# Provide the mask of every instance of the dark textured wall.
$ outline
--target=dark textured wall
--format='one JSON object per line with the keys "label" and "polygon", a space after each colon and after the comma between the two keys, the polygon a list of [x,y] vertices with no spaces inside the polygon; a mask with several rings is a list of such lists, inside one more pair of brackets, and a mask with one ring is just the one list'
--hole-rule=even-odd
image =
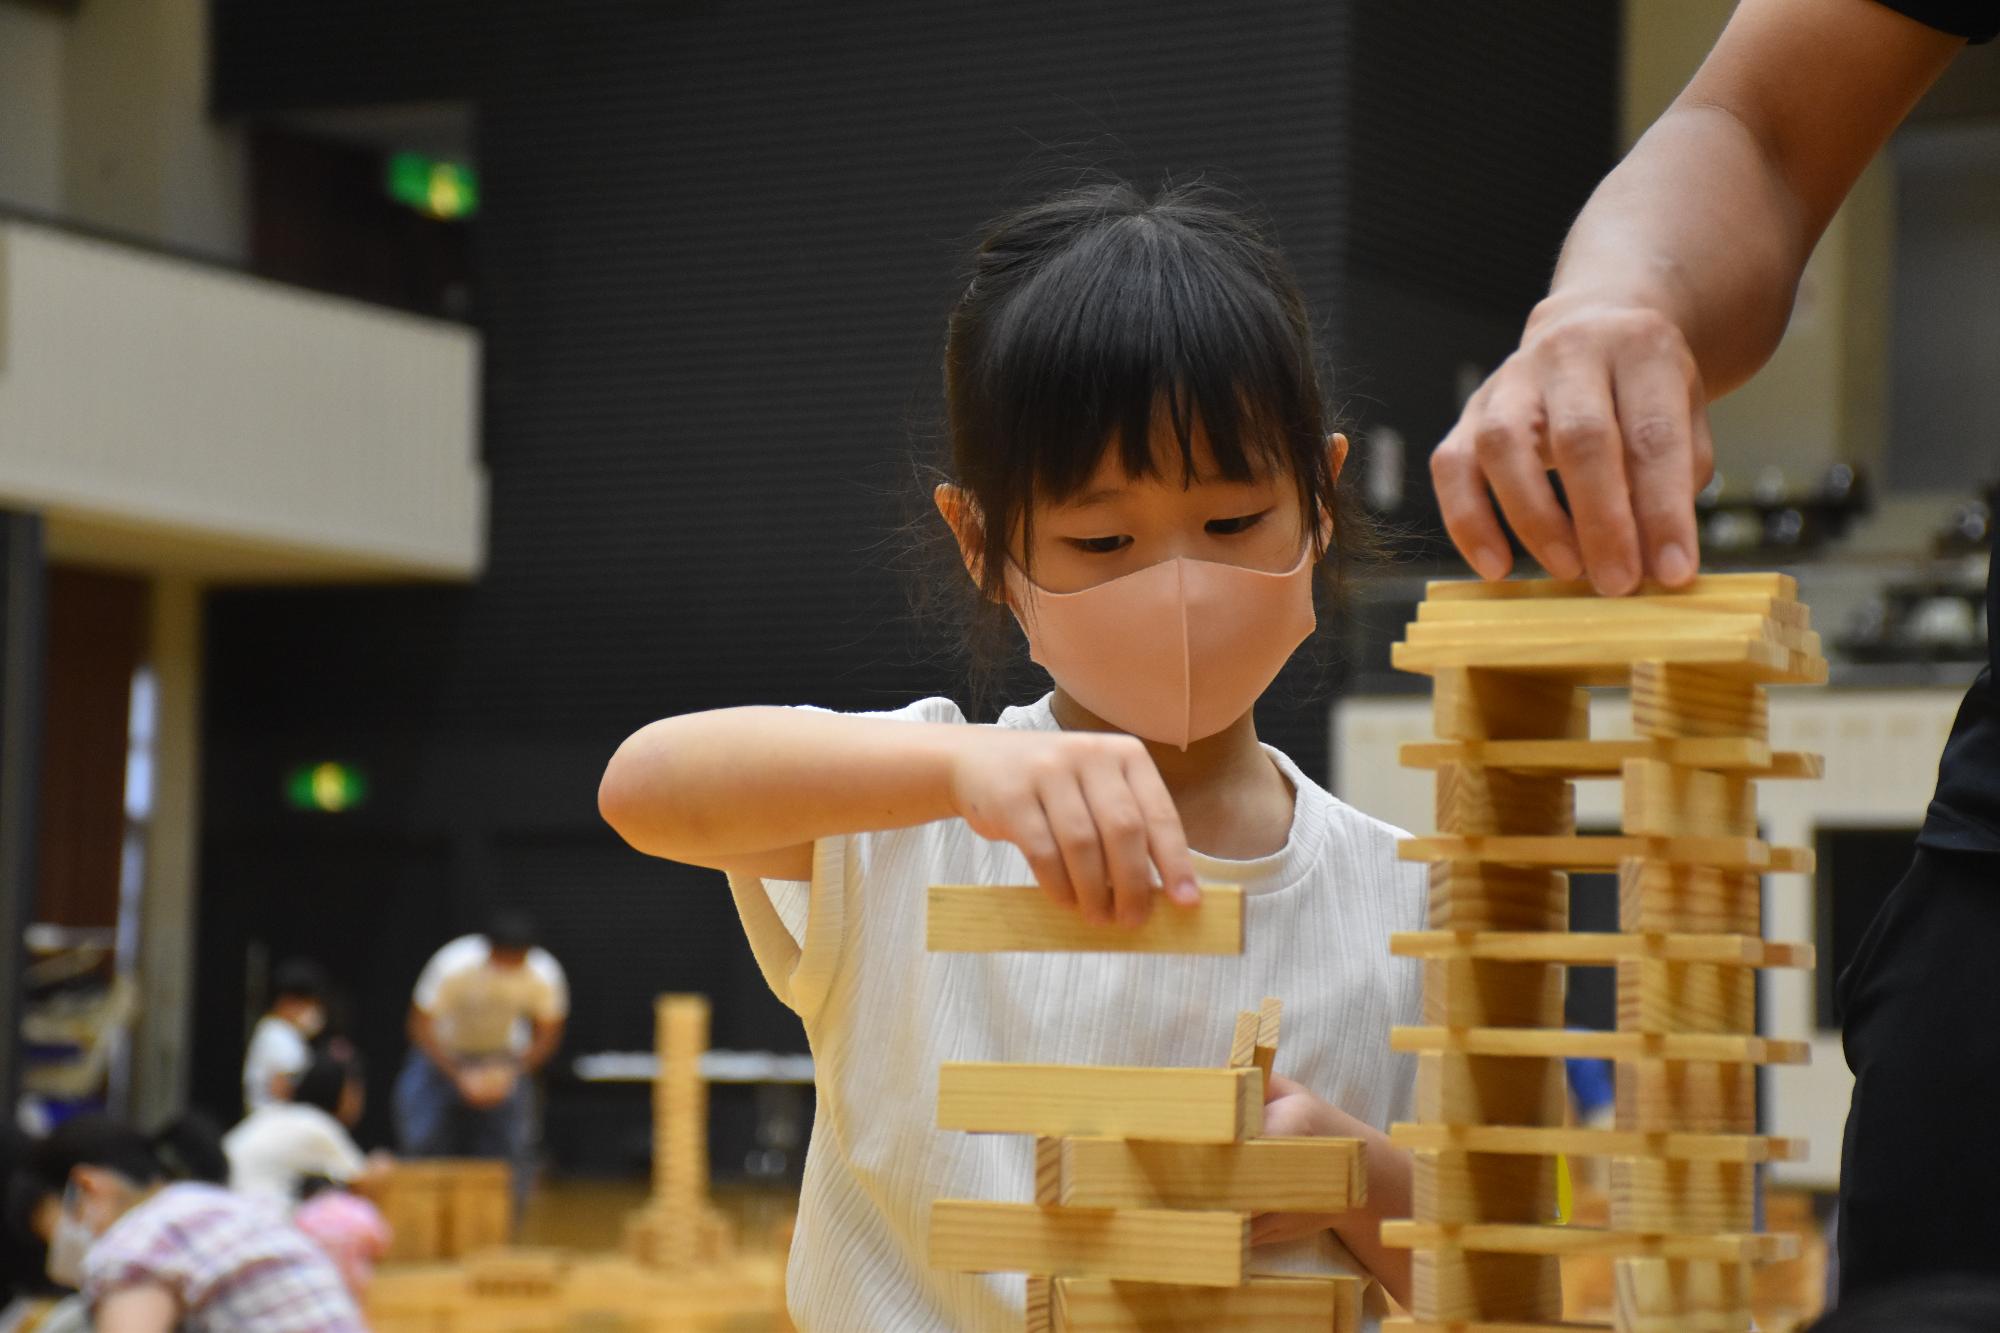
{"label": "dark textured wall", "polygon": [[[1004,6],[603,3],[585,7],[419,0],[331,7],[306,0],[217,0],[215,103],[227,115],[308,105],[457,96],[476,99],[483,209],[474,229],[475,285],[486,341],[486,454],[492,474],[491,571],[476,587],[237,591],[211,598],[204,874],[202,1091],[214,1097],[235,1057],[245,941],[349,951],[331,963],[372,987],[358,1023],[389,1047],[414,965],[443,932],[501,901],[534,908],[577,978],[576,1049],[644,1044],[652,991],[684,987],[716,993],[719,1044],[795,1046],[801,1038],[760,987],[718,878],[630,855],[595,820],[594,780],[619,737],[658,714],[760,700],[874,708],[960,687],[955,669],[905,613],[907,577],[895,569],[913,443],[927,439],[943,315],[977,225],[1036,189],[1027,172],[1082,157],[1140,177],[1208,170],[1238,184],[1268,210],[1314,304],[1359,419],[1393,421],[1417,444],[1449,421],[1457,362],[1495,359],[1544,280],[1564,225],[1612,151],[1615,7],[1581,3],[1515,5],[1031,3]],[[285,763],[322,754],[363,762],[377,779],[369,807],[335,819],[286,815],[271,795]],[[1320,772],[1334,666],[1293,672],[1259,716],[1267,736]],[[383,914],[364,939],[331,936],[326,913],[299,901],[346,880]],[[320,885],[284,892],[268,878],[297,846]]]}

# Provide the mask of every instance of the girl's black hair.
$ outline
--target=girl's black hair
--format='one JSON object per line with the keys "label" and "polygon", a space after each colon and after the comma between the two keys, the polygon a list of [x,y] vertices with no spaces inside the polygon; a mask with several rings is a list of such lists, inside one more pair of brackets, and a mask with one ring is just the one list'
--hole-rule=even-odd
{"label": "girl's black hair", "polygon": [[81,1115],[65,1122],[27,1149],[15,1166],[7,1190],[7,1226],[18,1242],[30,1237],[29,1221],[42,1198],[62,1195],[76,1166],[92,1166],[114,1171],[141,1188],[163,1182],[193,1180],[222,1184],[228,1179],[228,1163],[216,1125],[206,1117],[192,1112],[150,1136],[116,1117],[98,1114]]}
{"label": "girl's black hair", "polygon": [[336,1116],[345,1087],[358,1073],[355,1062],[332,1054],[319,1054],[300,1076],[292,1091],[290,1101],[315,1107]]}
{"label": "girl's black hair", "polygon": [[[979,244],[971,278],[951,311],[943,357],[949,477],[971,495],[983,524],[980,603],[971,626],[975,667],[990,654],[993,634],[1009,634],[1001,597],[1013,533],[1026,537],[1036,501],[1060,501],[1080,491],[1111,447],[1130,476],[1154,476],[1160,469],[1151,443],[1156,421],[1168,421],[1178,442],[1182,482],[1194,479],[1194,429],[1199,422],[1221,475],[1235,481],[1273,470],[1296,480],[1301,520],[1328,584],[1338,592],[1343,556],[1366,545],[1365,523],[1329,471],[1326,440],[1333,427],[1308,310],[1295,279],[1267,230],[1230,196],[1206,184],[1168,184],[1151,196],[1120,180],[1069,189],[995,221]],[[1334,516],[1331,540],[1323,541],[1322,512]]]}

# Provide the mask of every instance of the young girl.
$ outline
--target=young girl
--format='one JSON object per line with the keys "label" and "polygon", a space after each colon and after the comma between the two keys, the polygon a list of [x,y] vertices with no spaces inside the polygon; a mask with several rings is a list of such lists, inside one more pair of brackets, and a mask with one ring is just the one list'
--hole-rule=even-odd
{"label": "young girl", "polygon": [[[1410,1265],[1378,1242],[1380,1218],[1407,1214],[1410,1166],[1383,1130],[1409,1113],[1415,1061],[1388,1052],[1388,1028],[1418,1020],[1418,973],[1388,956],[1388,935],[1422,926],[1425,875],[1395,856],[1397,831],[1338,802],[1254,732],[1253,704],[1312,628],[1314,575],[1336,573],[1343,436],[1329,433],[1306,310],[1282,258],[1257,229],[1207,191],[1181,188],[1150,199],[1121,184],[1064,193],[993,227],[949,322],[944,368],[954,479],[935,494],[987,614],[1017,620],[1054,691],[980,726],[935,697],[887,714],[840,716],[813,709],[735,708],[656,721],[629,738],[611,761],[599,797],[606,819],[640,851],[724,871],[766,981],[803,1020],[816,1059],[818,1100],[787,1287],[795,1321],[806,1331],[1019,1329],[1022,1279],[941,1272],[926,1264],[926,1218],[935,1199],[1030,1200],[1032,1141],[935,1129],[937,1070],[944,1060],[1151,1066],[1222,1064],[1234,1014],[1270,994],[1286,1005],[1266,1133],[1354,1135],[1367,1141],[1368,1208],[1332,1216],[1266,1215],[1253,1224],[1258,1271],[1369,1272],[1400,1298]],[[1201,881],[1241,883],[1248,905],[1242,957],[926,953],[923,922],[927,884],[1033,882],[1092,921],[1141,922],[1151,910],[1185,910]]]}

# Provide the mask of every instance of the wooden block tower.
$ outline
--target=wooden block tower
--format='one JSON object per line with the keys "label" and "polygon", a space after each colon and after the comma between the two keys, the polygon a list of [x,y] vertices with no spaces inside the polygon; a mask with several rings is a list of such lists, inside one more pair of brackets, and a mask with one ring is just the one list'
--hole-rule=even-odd
{"label": "wooden block tower", "polygon": [[[1278,1333],[1349,1333],[1358,1326],[1362,1281],[1359,1277],[1259,1277],[1249,1273],[1249,1218],[1263,1211],[1341,1212],[1363,1202],[1362,1145],[1352,1139],[1262,1138],[1264,1087],[1276,1052],[1280,1005],[1267,998],[1259,1010],[1238,1015],[1226,1065],[1210,1069],[951,1063],[940,1070],[938,1123],[941,1130],[1035,1135],[1034,1203],[937,1200],[930,1219],[930,1263],[939,1268],[969,1272],[1028,1273],[1027,1333],[1250,1329]],[[1088,924],[1032,887],[940,886],[930,890],[927,925],[930,950],[979,952],[1034,950],[1241,953],[1244,903],[1237,888],[1208,888],[1194,910],[1161,907],[1140,930]]]}
{"label": "wooden block tower", "polygon": [[652,1200],[627,1223],[627,1249],[635,1261],[653,1269],[672,1270],[720,1259],[733,1248],[729,1223],[710,1201],[707,1135],[707,1086],[699,1064],[709,1042],[710,1004],[705,995],[667,994],[656,1000],[656,1040],[658,1068],[654,1084]]}
{"label": "wooden block tower", "polygon": [[[1758,835],[1754,780],[1819,776],[1818,757],[1770,750],[1765,685],[1824,681],[1827,668],[1789,576],[1705,575],[1686,590],[1600,600],[1585,585],[1553,582],[1434,583],[1393,657],[1398,668],[1433,676],[1436,742],[1405,747],[1404,764],[1436,770],[1438,836],[1406,841],[1402,855],[1432,864],[1429,931],[1393,937],[1392,951],[1423,960],[1425,1026],[1395,1030],[1394,1048],[1419,1054],[1418,1122],[1392,1131],[1416,1156],[1413,1221],[1385,1223],[1384,1239],[1415,1250],[1412,1333],[1514,1333],[1562,1324],[1558,1256],[1587,1253],[1615,1258],[1617,1330],[1750,1330],[1751,1264],[1786,1257],[1796,1237],[1754,1233],[1756,1165],[1802,1154],[1802,1144],[1757,1135],[1755,1089],[1759,1065],[1804,1062],[1806,1045],[1756,1034],[1755,968],[1811,966],[1811,948],[1761,939],[1761,875],[1812,870],[1809,850],[1768,846]],[[1554,1159],[1559,1153],[1610,1158],[1610,1227],[1598,1231],[1554,1225]],[[1563,1056],[1605,1057],[1616,1061],[1616,1128],[1563,1128]],[[1563,1031],[1564,966],[1614,966],[1617,976],[1617,1031]],[[1569,933],[1567,870],[1614,870],[1619,874],[1619,933]],[[1622,779],[1622,831],[1616,836],[1577,835],[1572,780]],[[1635,740],[1589,738],[1587,686],[1628,687]]]}

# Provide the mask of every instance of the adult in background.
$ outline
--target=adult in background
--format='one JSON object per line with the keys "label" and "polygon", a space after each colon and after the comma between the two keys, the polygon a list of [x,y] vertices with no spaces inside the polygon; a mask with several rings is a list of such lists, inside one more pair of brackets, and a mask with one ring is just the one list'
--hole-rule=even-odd
{"label": "adult in background", "polygon": [[502,1159],[511,1163],[517,1216],[533,1180],[535,1121],[532,1079],[559,1047],[568,1011],[568,988],[562,967],[539,943],[535,923],[519,912],[496,915],[486,932],[454,939],[432,957],[417,981],[408,1023],[411,1050],[395,1087],[393,1107],[400,1150],[409,1157],[478,1157]]}
{"label": "adult in background", "polygon": [[244,1110],[247,1115],[272,1102],[288,1100],[294,1082],[313,1061],[312,1044],[325,1027],[326,974],[311,960],[294,958],[282,961],[272,974],[272,999],[268,1009],[255,1026],[246,1053],[243,1069]]}
{"label": "adult in background", "polygon": [[[1530,314],[1519,348],[1473,396],[1431,461],[1440,506],[1457,547],[1484,577],[1504,576],[1510,559],[1489,492],[1542,566],[1561,579],[1587,575],[1604,594],[1630,593],[1644,575],[1680,587],[1697,572],[1694,496],[1713,468],[1706,405],[1751,377],[1780,342],[1808,256],[1863,168],[1967,41],[2000,35],[2000,0],[1742,0],[1714,49],[1684,91],[1590,198],[1568,237],[1549,295]],[[2000,1098],[2000,985],[1992,978],[2000,931],[2000,699],[1991,665],[1973,684],[1944,752],[1937,788],[1911,869],[1884,905],[1841,981],[1846,1055],[1856,1077],[1842,1161],[1839,1242],[1843,1296],[1924,1275],[2000,1272],[2000,1154],[1983,1151]],[[1571,506],[1566,515],[1550,487],[1549,471],[1559,473]],[[2000,603],[1989,581],[1989,622],[2000,626]]]}

